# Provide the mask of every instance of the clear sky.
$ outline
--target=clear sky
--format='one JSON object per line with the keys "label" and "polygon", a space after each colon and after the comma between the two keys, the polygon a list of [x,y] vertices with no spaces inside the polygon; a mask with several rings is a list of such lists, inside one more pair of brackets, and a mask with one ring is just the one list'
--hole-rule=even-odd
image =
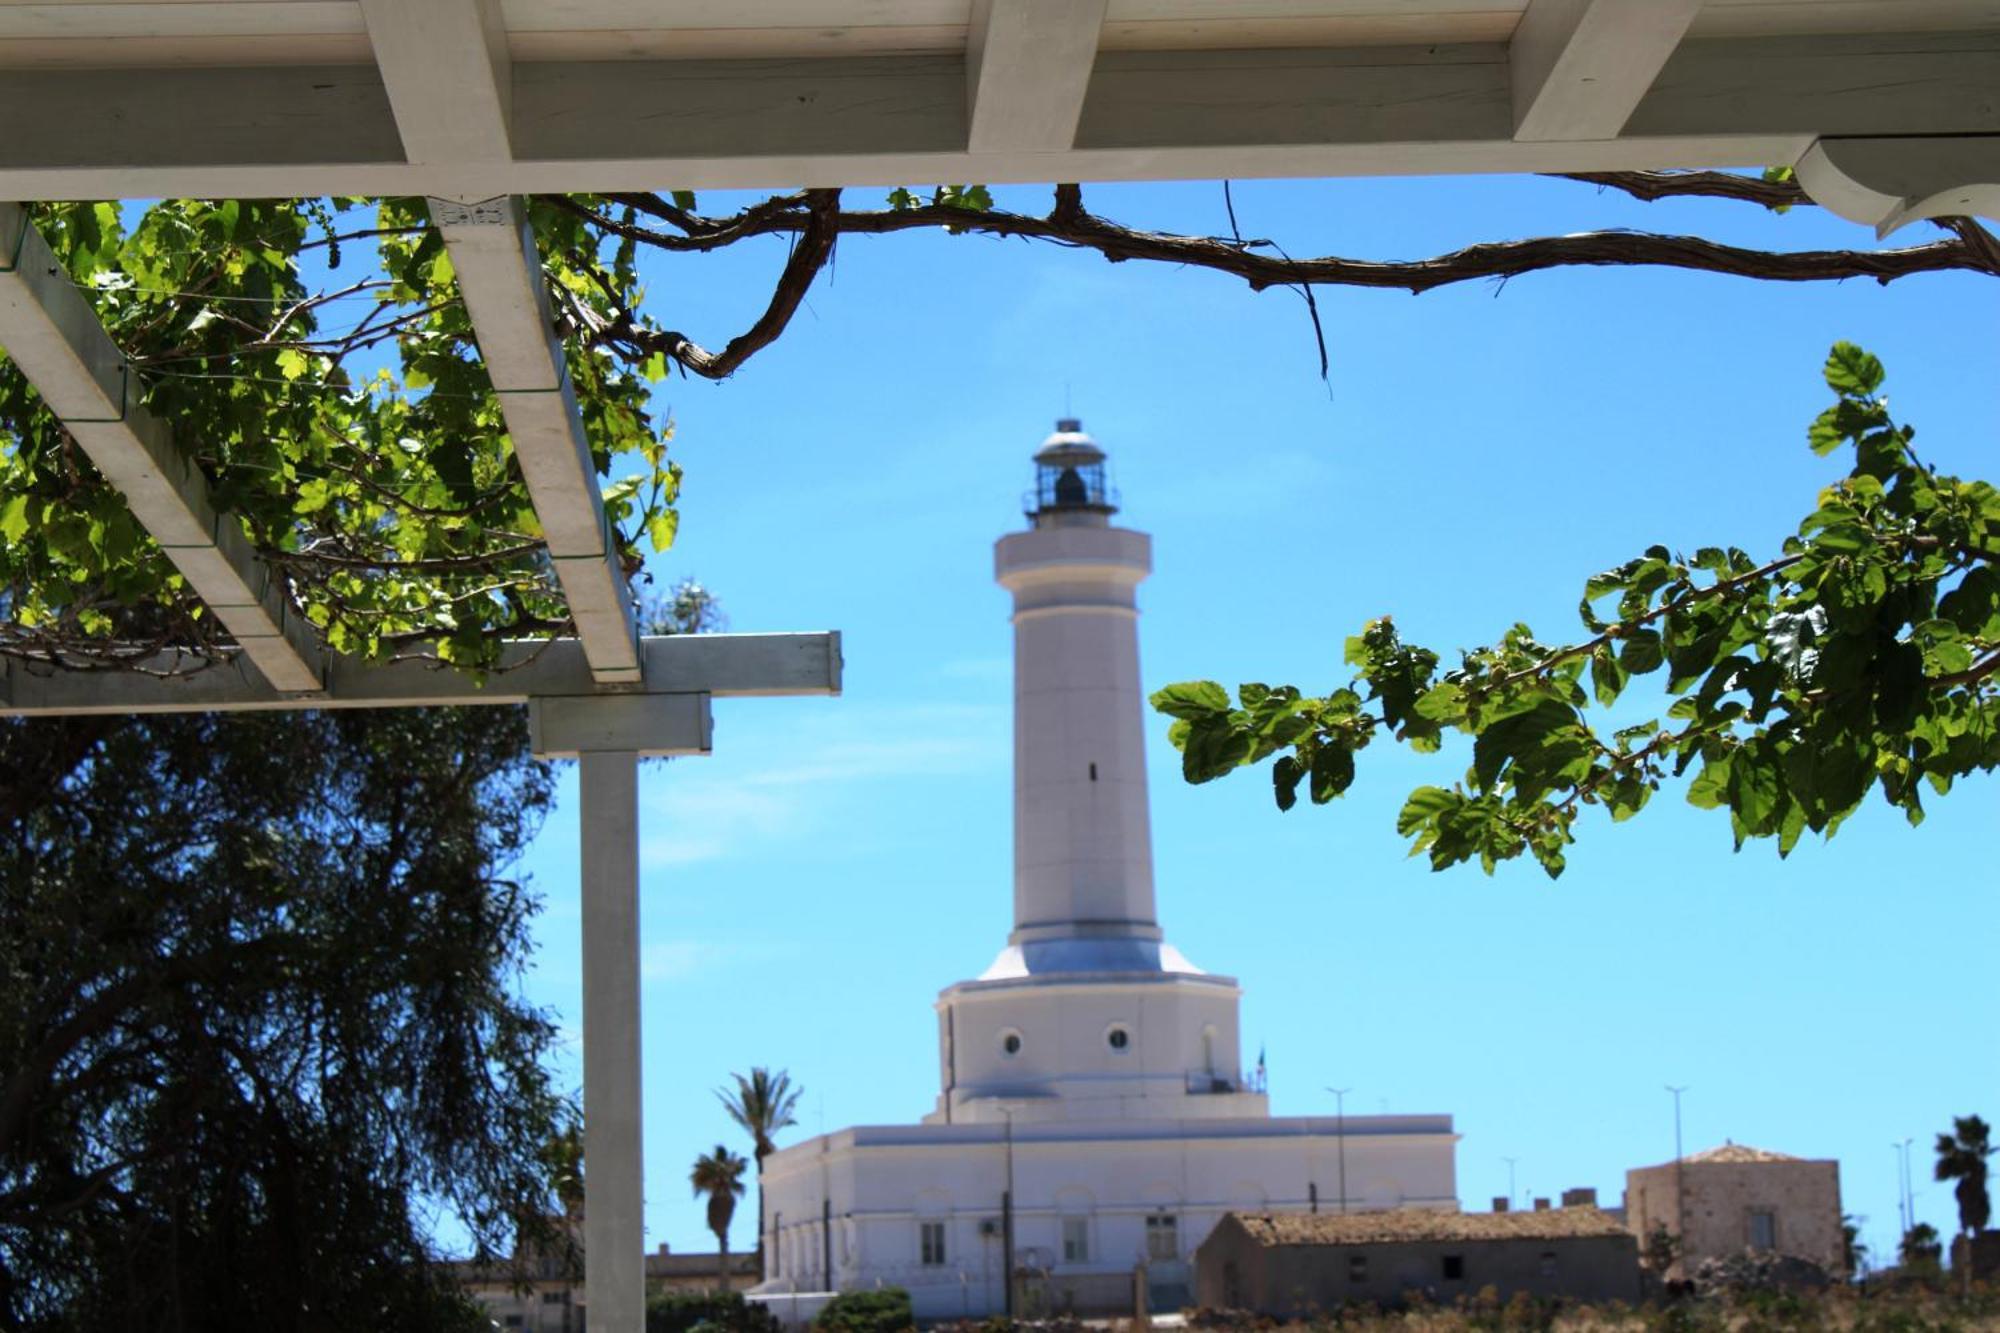
{"label": "clear sky", "polygon": [[[648,766],[642,778],[647,1245],[712,1246],[686,1172],[718,1140],[748,1152],[710,1091],[754,1063],[787,1069],[807,1090],[794,1140],[824,1128],[915,1120],[936,1096],[934,995],[989,963],[1010,927],[1010,633],[989,547],[1019,525],[1030,454],[1068,403],[1109,453],[1128,525],[1154,534],[1157,573],[1141,590],[1145,687],[1192,677],[1340,685],[1342,639],[1381,613],[1440,650],[1486,643],[1519,618],[1550,640],[1572,636],[1583,579],[1656,543],[1773,549],[1846,463],[1809,454],[1803,428],[1827,399],[1818,367],[1836,338],[1875,350],[1926,457],[1951,472],[1998,478],[2000,287],[1956,274],[1877,285],[1787,286],[1664,271],[1582,269],[1426,294],[1321,292],[1333,381],[1322,385],[1302,302],[1205,274],[977,237],[848,238],[788,335],[727,384],[665,383],[687,476],[680,543],[655,573],[710,583],[739,631],[842,629],[847,687],[839,699],[718,701],[714,756]],[[1930,1139],[1958,1113],[2000,1114],[2000,1047],[1993,1016],[1995,783],[1966,782],[1917,829],[1871,805],[1830,843],[1732,853],[1726,818],[1666,795],[1631,825],[1587,818],[1559,883],[1528,864],[1431,874],[1393,832],[1394,812],[1412,785],[1451,782],[1465,760],[1371,749],[1347,800],[1279,815],[1261,773],[1188,788],[1159,718],[1148,718],[1159,909],[1169,936],[1198,966],[1240,978],[1245,1056],[1267,1047],[1273,1113],[1332,1113],[1328,1085],[1349,1086],[1348,1110],[1453,1113],[1461,1201],[1482,1210],[1515,1173],[1521,1197],[1589,1184],[1615,1204],[1627,1169],[1673,1157],[1672,1084],[1682,1084],[1689,1151],[1727,1139],[1842,1163],[1843,1200],[1880,1256],[1897,1236],[1895,1143],[1912,1136],[1918,1217],[1954,1230],[1950,1188],[1930,1183]],[[1687,231],[1790,248],[1870,244],[1867,231],[1817,213],[1687,201],[1644,205],[1569,182],[1478,178],[1237,184],[1241,225],[1298,253],[1411,258],[1479,240],[1611,226]],[[779,240],[654,265],[649,302],[662,320],[717,348],[760,310],[785,251]],[[528,866],[547,901],[530,992],[575,1027],[580,1007],[574,772]],[[1092,208],[1136,225],[1224,231],[1219,185],[1091,188]],[[754,1200],[745,1199],[732,1247],[753,1243]],[[1008,191],[1001,202],[1045,209],[1046,191]]]}

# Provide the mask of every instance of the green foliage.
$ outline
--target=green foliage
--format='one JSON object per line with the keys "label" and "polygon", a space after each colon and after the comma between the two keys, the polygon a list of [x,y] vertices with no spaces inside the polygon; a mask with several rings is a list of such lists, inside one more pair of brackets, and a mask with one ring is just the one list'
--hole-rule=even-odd
{"label": "green foliage", "polygon": [[[1241,685],[1234,700],[1213,681],[1172,684],[1153,696],[1190,782],[1205,782],[1270,758],[1277,806],[1291,809],[1302,784],[1318,805],[1344,794],[1355,778],[1355,756],[1380,734],[1431,753],[1452,733],[1471,739],[1471,766],[1459,782],[1412,791],[1396,827],[1438,869],[1475,860],[1490,874],[1500,862],[1529,853],[1551,877],[1561,874],[1579,813],[1598,806],[1615,822],[1637,815],[1666,781],[1685,777],[1692,805],[1728,811],[1736,844],[1770,837],[1785,856],[1806,831],[1830,836],[1872,790],[1919,823],[1925,786],[1942,795],[1959,776],[2000,766],[2000,566],[2000,491],[1928,468],[1912,450],[1913,430],[1890,417],[1879,359],[1844,342],[1830,352],[1823,375],[1836,398],[1807,431],[1815,453],[1851,448],[1852,470],[1825,490],[1778,555],[1762,561],[1734,548],[1701,548],[1688,557],[1660,545],[1587,581],[1578,612],[1588,638],[1552,647],[1518,623],[1494,645],[1462,653],[1450,668],[1436,651],[1406,643],[1386,616],[1346,643],[1355,681],[1320,698],[1289,686]],[[1672,701],[1664,716],[1602,733],[1587,714],[1614,706],[1637,676],[1660,676]]]}
{"label": "green foliage", "polygon": [[777,1131],[796,1125],[795,1110],[803,1089],[793,1085],[786,1070],[773,1071],[755,1066],[748,1077],[738,1072],[732,1075],[736,1085],[733,1089],[717,1089],[715,1093],[731,1120],[752,1138],[754,1156],[761,1172],[763,1160],[775,1150],[774,1136]]}
{"label": "green foliage", "polygon": [[765,1305],[746,1301],[741,1293],[732,1291],[667,1291],[648,1295],[645,1313],[645,1333],[689,1333],[698,1327],[718,1333],[779,1333],[781,1325]]}
{"label": "green foliage", "polygon": [[966,185],[941,185],[934,187],[929,198],[923,198],[907,187],[898,187],[887,196],[889,207],[895,211],[911,211],[927,207],[955,209],[970,212],[986,212],[993,208],[993,201],[987,186],[979,184]]}
{"label": "green foliage", "polygon": [[484,1258],[539,1235],[552,1190],[545,1153],[571,1114],[541,1063],[555,1048],[555,1024],[518,995],[536,901],[505,873],[535,833],[551,799],[552,777],[529,757],[522,710],[494,708],[0,722],[0,1327],[36,1329],[463,1328],[474,1311],[432,1257],[428,1231],[439,1217],[458,1219]]}
{"label": "green foliage", "polygon": [[890,1287],[841,1293],[828,1302],[811,1327],[817,1333],[902,1333],[915,1327],[910,1294],[902,1287]]}
{"label": "green foliage", "polygon": [[[282,576],[297,610],[333,649],[377,658],[417,652],[476,667],[492,663],[501,638],[563,633],[570,622],[443,243],[419,199],[370,201],[167,201],[128,216],[111,204],[41,205],[34,220],[129,360],[147,404],[209,477],[214,502]],[[17,369],[0,357],[0,621],[0,651],[94,665],[181,645],[211,655],[225,637]],[[670,430],[651,416],[647,370],[583,347],[589,333],[639,302],[634,247],[612,244],[576,213],[540,201],[529,206],[595,465],[600,476],[619,552],[628,569],[674,540],[680,469],[666,458]],[[373,260],[358,281],[328,292],[307,274],[316,250],[337,254],[341,243]],[[342,239],[336,221],[359,227]]]}
{"label": "green foliage", "polygon": [[1991,1144],[1990,1127],[1979,1115],[1954,1117],[1953,1133],[1936,1136],[1934,1180],[1956,1182],[1954,1190],[1962,1233],[1975,1236],[1986,1228],[1992,1212],[1987,1184],[1989,1175],[1988,1161],[1998,1150]]}
{"label": "green foliage", "polygon": [[1909,1228],[1900,1239],[1898,1252],[1900,1262],[1906,1268],[1916,1270],[1935,1270],[1941,1262],[1943,1251],[1942,1241],[1935,1227],[1928,1223],[1919,1222]]}
{"label": "green foliage", "polygon": [[726,1256],[728,1252],[727,1235],[737,1199],[744,1193],[743,1177],[748,1165],[746,1158],[732,1152],[724,1145],[718,1144],[712,1152],[698,1157],[691,1168],[690,1181],[694,1195],[707,1197],[706,1217],[708,1226],[716,1236],[721,1253]]}

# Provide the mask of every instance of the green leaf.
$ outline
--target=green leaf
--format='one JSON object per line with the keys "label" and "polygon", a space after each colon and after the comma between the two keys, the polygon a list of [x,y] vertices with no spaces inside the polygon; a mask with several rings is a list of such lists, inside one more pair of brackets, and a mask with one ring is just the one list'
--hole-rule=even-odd
{"label": "green leaf", "polygon": [[1230,710],[1230,701],[1227,692],[1216,682],[1203,680],[1170,684],[1155,692],[1150,698],[1151,705],[1156,711],[1173,717],[1196,721]]}
{"label": "green leaf", "polygon": [[4,503],[0,503],[0,537],[4,537],[9,543],[21,541],[28,531],[28,495],[16,494],[6,499]]}
{"label": "green leaf", "polygon": [[1884,369],[1879,359],[1852,343],[1841,341],[1834,345],[1825,364],[1824,375],[1828,387],[1842,394],[1871,395],[1879,388],[1884,378]]}
{"label": "green leaf", "polygon": [[1465,801],[1461,794],[1435,786],[1421,786],[1412,792],[1398,813],[1396,831],[1403,836],[1413,836],[1439,816],[1462,805]]}
{"label": "green leaf", "polygon": [[1621,642],[1619,652],[1619,663],[1629,675],[1646,674],[1658,669],[1664,661],[1661,637],[1657,631],[1649,628],[1641,628],[1629,632]]}
{"label": "green leaf", "polygon": [[676,538],[679,519],[678,510],[664,509],[651,516],[648,522],[648,538],[655,552],[665,552],[671,548]]}

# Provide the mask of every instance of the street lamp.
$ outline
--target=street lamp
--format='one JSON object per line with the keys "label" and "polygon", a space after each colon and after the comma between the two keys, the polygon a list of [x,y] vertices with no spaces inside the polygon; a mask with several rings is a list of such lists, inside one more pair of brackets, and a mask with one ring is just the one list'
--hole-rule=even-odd
{"label": "street lamp", "polygon": [[1674,1098],[1676,1213],[1676,1234],[1685,1248],[1685,1217],[1684,1162],[1682,1142],[1681,1095],[1689,1089],[1687,1085],[1677,1086],[1667,1085],[1666,1089]]}
{"label": "street lamp", "polygon": [[1516,1194],[1515,1171],[1518,1158],[1509,1156],[1501,1159],[1507,1164],[1509,1173],[1508,1207],[1511,1211],[1516,1201]]}
{"label": "street lamp", "polygon": [[1345,1174],[1344,1137],[1344,1097],[1352,1088],[1334,1088],[1329,1086],[1324,1089],[1337,1097],[1337,1140],[1338,1166],[1339,1211],[1343,1216],[1347,1211],[1347,1191]]}

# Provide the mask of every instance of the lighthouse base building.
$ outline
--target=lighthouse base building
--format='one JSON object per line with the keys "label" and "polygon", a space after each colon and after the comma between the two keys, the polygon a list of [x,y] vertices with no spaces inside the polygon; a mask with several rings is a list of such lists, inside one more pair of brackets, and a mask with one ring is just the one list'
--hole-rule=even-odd
{"label": "lighthouse base building", "polygon": [[1236,981],[1198,969],[1162,937],[1154,904],[1134,590],[1150,571],[1150,538],[1110,524],[1116,500],[1104,483],[1103,452],[1067,419],[1036,453],[1037,485],[1027,504],[1030,527],[997,543],[996,577],[1013,594],[1015,638],[1015,927],[1000,955],[981,976],[949,987],[937,999],[940,1092],[934,1109],[915,1125],[849,1127],[777,1151],[764,1166],[765,1294],[906,1287],[920,1319],[1131,1311],[1142,1284],[1149,1309],[1176,1309],[1192,1300],[1192,1252],[1227,1211],[1349,1212],[1399,1208],[1455,1209],[1454,1132],[1449,1115],[1272,1118],[1260,1079],[1242,1075]]}

